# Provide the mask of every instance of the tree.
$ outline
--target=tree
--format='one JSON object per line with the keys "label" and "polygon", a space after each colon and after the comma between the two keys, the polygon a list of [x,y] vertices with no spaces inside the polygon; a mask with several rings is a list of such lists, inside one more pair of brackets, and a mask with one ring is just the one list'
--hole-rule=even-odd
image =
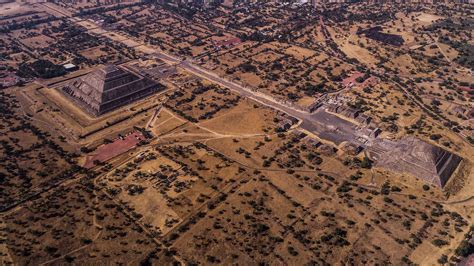
{"label": "tree", "polygon": [[466,257],[469,255],[474,253],[474,245],[473,245],[467,240],[463,240],[460,245],[455,251],[455,254],[459,256]]}
{"label": "tree", "polygon": [[443,254],[438,260],[438,263],[442,264],[446,264],[448,262],[448,258],[447,256]]}
{"label": "tree", "polygon": [[369,157],[365,156],[361,163],[361,167],[363,168],[370,169],[372,166],[372,162],[367,158]]}
{"label": "tree", "polygon": [[438,246],[436,247],[440,247],[448,244],[448,242],[444,240],[440,239],[436,239],[432,241],[433,245]]}

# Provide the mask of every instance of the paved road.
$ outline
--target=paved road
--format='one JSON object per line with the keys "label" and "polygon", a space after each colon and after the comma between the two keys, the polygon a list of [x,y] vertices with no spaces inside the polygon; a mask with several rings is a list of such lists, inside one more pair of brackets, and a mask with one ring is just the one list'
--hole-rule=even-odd
{"label": "paved road", "polygon": [[356,137],[356,125],[335,115],[329,113],[322,109],[320,109],[313,113],[301,111],[286,105],[275,100],[270,97],[258,92],[255,92],[236,83],[225,79],[207,71],[186,61],[180,61],[179,66],[194,74],[205,78],[237,92],[241,95],[265,105],[288,114],[301,120],[302,122],[300,127],[318,135],[322,138],[338,144],[344,141],[354,141]]}
{"label": "paved road", "polygon": [[349,141],[356,142],[356,125],[335,115],[329,113],[322,109],[320,109],[313,113],[302,111],[275,100],[267,95],[254,91],[239,84],[219,76],[214,73],[200,67],[187,60],[182,60],[174,56],[169,55],[157,50],[153,55],[160,59],[171,63],[193,74],[214,82],[222,86],[232,90],[244,96],[271,108],[280,111],[297,118],[302,121],[300,127],[319,136],[323,139],[339,144],[344,141]]}

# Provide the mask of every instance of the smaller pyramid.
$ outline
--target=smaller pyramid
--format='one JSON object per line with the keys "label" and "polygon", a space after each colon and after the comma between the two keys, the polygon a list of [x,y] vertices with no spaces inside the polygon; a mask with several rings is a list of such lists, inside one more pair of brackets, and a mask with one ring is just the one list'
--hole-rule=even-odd
{"label": "smaller pyramid", "polygon": [[462,160],[461,157],[437,146],[427,143],[419,139],[412,137],[406,137],[397,141],[382,139],[377,139],[368,149],[372,156],[376,158],[376,166],[382,167],[400,173],[407,173],[443,188],[446,184]]}
{"label": "smaller pyramid", "polygon": [[117,66],[113,65],[108,65],[84,76],[77,78],[62,88],[62,91],[71,98],[88,112],[96,116],[101,115],[150,95],[160,90],[162,86],[154,81]]}

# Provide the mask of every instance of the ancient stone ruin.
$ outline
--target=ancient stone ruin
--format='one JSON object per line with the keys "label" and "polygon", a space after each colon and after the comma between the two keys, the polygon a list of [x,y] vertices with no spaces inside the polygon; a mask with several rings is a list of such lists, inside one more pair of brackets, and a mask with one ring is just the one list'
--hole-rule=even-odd
{"label": "ancient stone ruin", "polygon": [[461,162],[462,158],[446,150],[413,137],[408,137],[395,141],[384,139],[376,139],[368,149],[371,156],[376,162],[376,166],[382,167],[397,172],[410,174],[418,178],[423,179],[440,187],[444,187],[453,173]]}
{"label": "ancient stone ruin", "polygon": [[162,89],[161,85],[145,77],[141,76],[121,67],[109,65],[74,80],[62,88],[62,91],[69,96],[89,113],[95,116],[101,115],[150,95]]}

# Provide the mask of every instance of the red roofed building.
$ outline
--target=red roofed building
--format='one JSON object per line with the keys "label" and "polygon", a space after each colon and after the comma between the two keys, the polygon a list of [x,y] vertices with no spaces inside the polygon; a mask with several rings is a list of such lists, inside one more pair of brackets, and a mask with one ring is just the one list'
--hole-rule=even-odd
{"label": "red roofed building", "polygon": [[7,74],[3,73],[1,74],[0,75],[0,85],[4,87],[8,87],[17,85],[20,80],[20,78],[15,75],[9,73]]}
{"label": "red roofed building", "polygon": [[469,87],[465,86],[460,86],[459,89],[461,89],[461,90],[466,92],[470,92],[474,91],[474,88]]}
{"label": "red roofed building", "polygon": [[220,49],[221,48],[226,48],[234,46],[241,43],[241,40],[239,38],[235,37],[236,38],[222,40],[220,41],[215,41],[214,43],[215,47]]}
{"label": "red roofed building", "polygon": [[121,154],[126,152],[135,147],[141,142],[139,141],[146,140],[142,133],[135,131],[125,136],[117,138],[113,142],[99,146],[94,152],[87,157],[86,162],[84,166],[86,168],[92,168],[95,164],[96,161],[105,162]]}

